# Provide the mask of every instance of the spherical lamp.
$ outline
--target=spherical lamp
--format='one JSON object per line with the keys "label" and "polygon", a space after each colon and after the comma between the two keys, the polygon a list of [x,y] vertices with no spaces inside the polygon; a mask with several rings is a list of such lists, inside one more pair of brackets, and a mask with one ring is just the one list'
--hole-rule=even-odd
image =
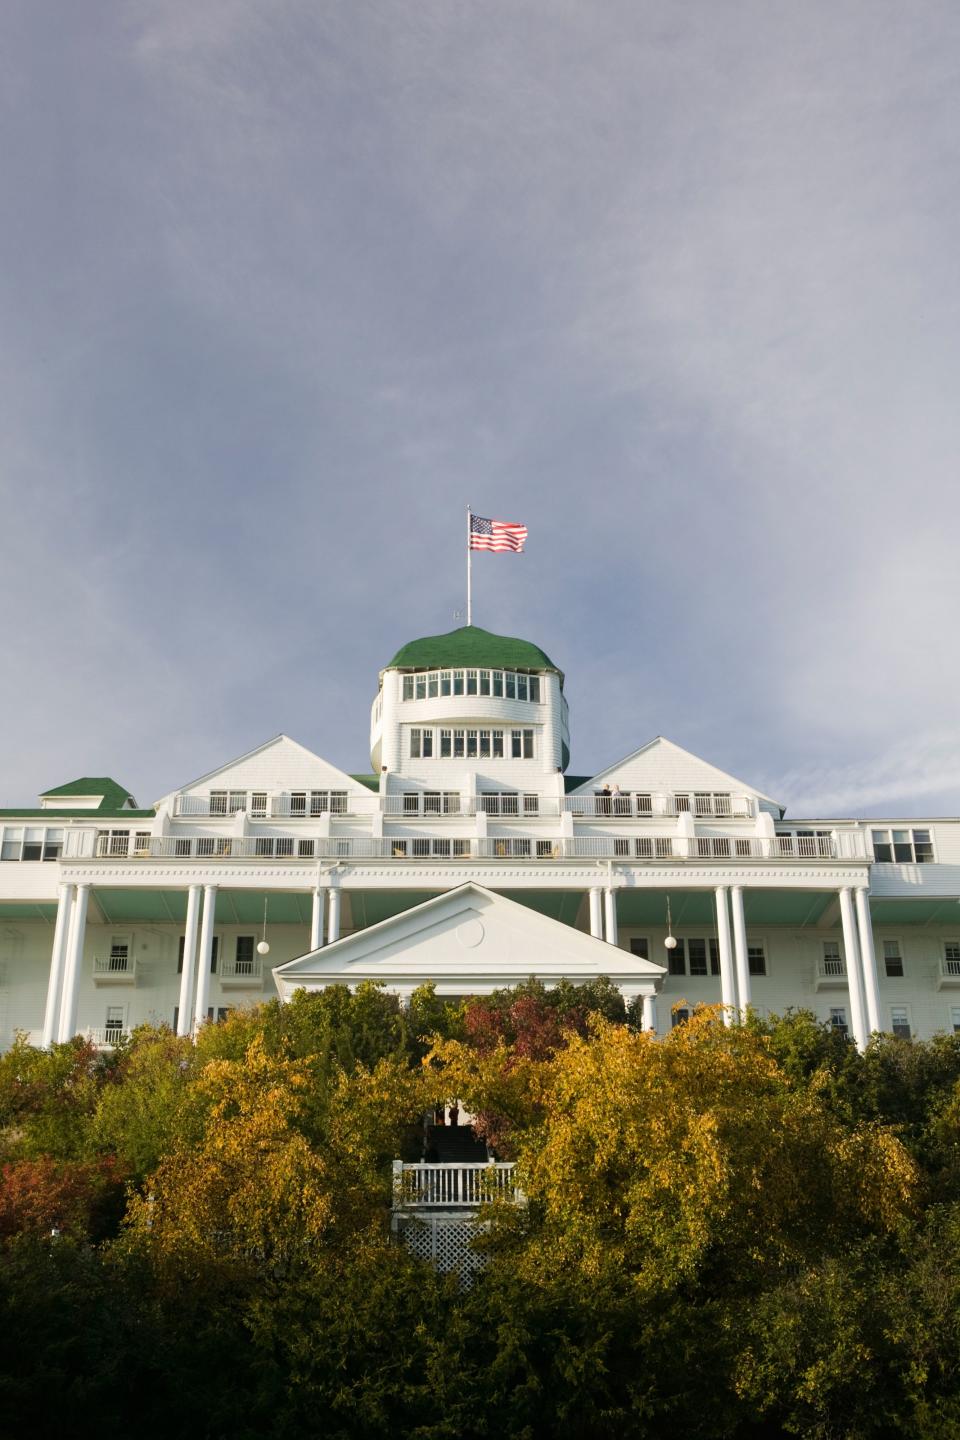
{"label": "spherical lamp", "polygon": [[668,951],[672,951],[676,948],[678,943],[676,938],[672,933],[672,921],[669,896],[667,898],[667,935],[664,942],[665,947]]}
{"label": "spherical lamp", "polygon": [[264,908],[263,931],[261,940],[257,945],[257,953],[262,956],[269,954],[270,950],[270,946],[266,938],[267,918],[267,910],[268,900],[266,895],[264,898]]}

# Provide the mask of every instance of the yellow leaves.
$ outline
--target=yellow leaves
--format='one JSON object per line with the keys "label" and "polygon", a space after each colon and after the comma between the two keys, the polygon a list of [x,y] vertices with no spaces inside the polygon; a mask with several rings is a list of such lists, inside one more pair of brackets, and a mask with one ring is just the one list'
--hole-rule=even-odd
{"label": "yellow leaves", "polygon": [[724,1253],[748,1263],[775,1267],[820,1250],[826,1241],[872,1228],[890,1228],[910,1205],[917,1177],[904,1149],[889,1132],[845,1129],[832,1115],[816,1090],[794,1087],[779,1068],[764,1037],[742,1027],[725,1028],[717,1011],[702,1011],[662,1041],[598,1021],[587,1039],[574,1038],[548,1061],[520,1062],[503,1047],[483,1057],[455,1043],[438,1046],[432,1058],[472,1109],[494,1109],[512,1119],[519,1180],[542,1227],[528,1257],[530,1279],[543,1269],[545,1246],[552,1265],[575,1266],[590,1277],[611,1269],[646,1287],[672,1286]]}

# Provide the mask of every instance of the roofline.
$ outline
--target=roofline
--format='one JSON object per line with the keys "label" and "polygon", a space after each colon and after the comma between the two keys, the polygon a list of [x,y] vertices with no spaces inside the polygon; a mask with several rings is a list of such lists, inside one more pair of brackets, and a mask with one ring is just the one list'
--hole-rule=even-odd
{"label": "roofline", "polygon": [[785,807],[777,800],[736,777],[729,772],[722,771],[720,767],[686,749],[668,737],[657,735],[634,751],[593,774],[586,783],[590,783],[602,778],[609,773],[639,756],[658,742],[668,744],[681,753],[691,759],[708,765],[712,768],[718,770],[738,786],[774,806],[781,812],[781,819],[785,813]]}
{"label": "roofline", "polygon": [[281,732],[246,752],[222,763],[206,773],[167,793],[156,802],[157,808],[166,801],[217,775],[226,768],[237,765],[254,756],[283,741],[295,746],[307,756],[328,766],[348,781],[362,789],[368,788],[352,778],[352,776],[287,734]]}
{"label": "roofline", "polygon": [[[564,924],[496,891],[492,890],[474,881],[464,881],[460,885],[447,889],[428,899],[362,929],[306,952],[274,968],[274,976],[279,975],[309,955],[327,955],[341,947],[357,942],[362,937],[367,937],[382,929],[396,925],[401,920],[413,914],[437,907],[463,892],[472,891],[506,905],[515,907],[526,915],[538,915],[540,919],[556,924]],[[608,943],[571,926],[564,926],[582,940],[593,942],[608,949]],[[629,960],[642,960],[641,956],[634,956],[625,951],[619,951],[624,960],[617,961],[613,956],[615,964],[626,965]],[[655,962],[647,960],[645,964],[653,966],[660,975],[666,975],[667,967],[659,965]]]}

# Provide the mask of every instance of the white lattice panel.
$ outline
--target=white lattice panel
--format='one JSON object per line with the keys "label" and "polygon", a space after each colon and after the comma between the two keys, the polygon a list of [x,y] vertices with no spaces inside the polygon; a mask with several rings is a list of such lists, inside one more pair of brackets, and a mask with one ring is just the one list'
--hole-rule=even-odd
{"label": "white lattice panel", "polygon": [[482,1266],[484,1258],[472,1248],[477,1222],[468,1218],[438,1217],[418,1218],[401,1221],[400,1236],[410,1253],[431,1264],[441,1273],[457,1272],[464,1283],[468,1283],[472,1274]]}

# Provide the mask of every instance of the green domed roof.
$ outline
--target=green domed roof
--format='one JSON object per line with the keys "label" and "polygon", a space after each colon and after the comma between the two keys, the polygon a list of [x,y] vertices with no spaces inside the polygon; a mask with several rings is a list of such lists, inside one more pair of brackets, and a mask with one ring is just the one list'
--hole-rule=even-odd
{"label": "green domed roof", "polygon": [[539,647],[522,639],[497,635],[475,626],[465,626],[442,635],[423,637],[403,646],[385,668],[422,670],[456,666],[498,669],[516,669],[530,671],[555,671],[563,679],[562,672]]}

